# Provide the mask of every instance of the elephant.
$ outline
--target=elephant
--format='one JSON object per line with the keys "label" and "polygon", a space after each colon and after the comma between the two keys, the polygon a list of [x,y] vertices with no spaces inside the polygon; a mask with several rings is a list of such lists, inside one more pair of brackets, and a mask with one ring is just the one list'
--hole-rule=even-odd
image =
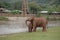
{"label": "elephant", "polygon": [[[26,20],[26,24],[28,27],[28,32],[36,32],[36,28],[38,27],[42,27],[43,28],[42,31],[45,32],[47,28],[46,25],[47,27],[48,21],[46,18],[42,17],[31,17]],[[28,25],[27,22],[30,22]]]}

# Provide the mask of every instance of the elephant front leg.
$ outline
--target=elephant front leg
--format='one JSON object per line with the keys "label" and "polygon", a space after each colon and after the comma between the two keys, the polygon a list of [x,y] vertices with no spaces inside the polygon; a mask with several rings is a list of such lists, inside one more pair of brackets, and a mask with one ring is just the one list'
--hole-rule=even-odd
{"label": "elephant front leg", "polygon": [[28,26],[28,32],[32,32],[32,27],[33,29],[31,22]]}
{"label": "elephant front leg", "polygon": [[28,27],[28,32],[32,32],[32,27]]}
{"label": "elephant front leg", "polygon": [[33,32],[36,32],[36,27],[33,27]]}
{"label": "elephant front leg", "polygon": [[33,32],[36,32],[36,23],[34,23],[33,26]]}

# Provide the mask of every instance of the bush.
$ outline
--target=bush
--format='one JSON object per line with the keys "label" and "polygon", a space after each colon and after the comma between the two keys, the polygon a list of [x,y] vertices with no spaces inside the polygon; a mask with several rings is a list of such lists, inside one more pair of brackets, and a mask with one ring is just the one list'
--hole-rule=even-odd
{"label": "bush", "polygon": [[8,18],[4,17],[5,16],[0,16],[0,21],[8,21]]}
{"label": "bush", "polygon": [[18,10],[14,10],[10,12],[15,15],[16,14],[20,14],[22,13]]}

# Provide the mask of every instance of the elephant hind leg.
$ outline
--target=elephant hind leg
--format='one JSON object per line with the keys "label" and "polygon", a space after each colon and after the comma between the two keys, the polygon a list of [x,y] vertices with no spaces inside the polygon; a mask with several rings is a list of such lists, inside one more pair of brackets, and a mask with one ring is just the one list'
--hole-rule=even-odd
{"label": "elephant hind leg", "polygon": [[45,32],[46,30],[46,26],[44,24],[43,29],[42,31]]}

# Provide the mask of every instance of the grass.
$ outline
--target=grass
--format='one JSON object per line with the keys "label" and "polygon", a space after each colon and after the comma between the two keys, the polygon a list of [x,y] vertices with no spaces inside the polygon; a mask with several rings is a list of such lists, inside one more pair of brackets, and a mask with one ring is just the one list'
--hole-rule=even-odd
{"label": "grass", "polygon": [[42,32],[41,30],[37,30],[37,32],[36,32],[28,33],[30,32],[20,33],[13,34],[5,35],[0,35],[0,40],[60,40],[60,27],[51,27],[53,28],[49,28],[48,27],[47,32]]}
{"label": "grass", "polygon": [[0,21],[8,21],[8,18],[4,17],[5,16],[0,16]]}

